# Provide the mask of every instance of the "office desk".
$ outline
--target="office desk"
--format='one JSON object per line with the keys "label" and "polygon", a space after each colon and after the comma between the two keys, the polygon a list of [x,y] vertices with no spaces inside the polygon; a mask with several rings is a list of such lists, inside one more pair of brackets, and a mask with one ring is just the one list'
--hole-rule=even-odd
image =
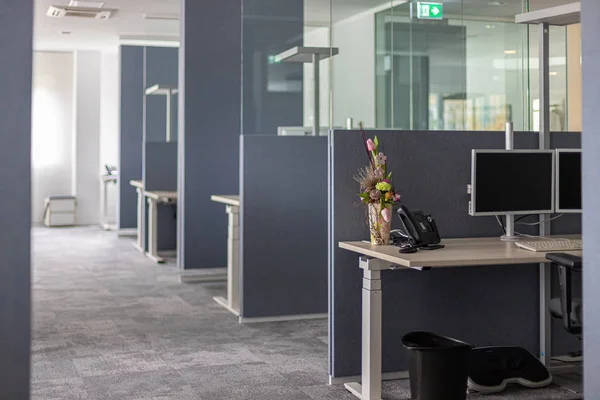
{"label": "office desk", "polygon": [[108,201],[107,197],[108,193],[108,185],[111,183],[117,183],[117,175],[109,174],[111,175],[106,174],[101,176],[101,199],[100,197],[101,205],[101,218],[100,225],[102,229],[107,230],[111,230],[113,227],[109,224],[108,217],[108,208],[107,210]]}
{"label": "office desk", "polygon": [[130,180],[130,185],[134,187],[137,193],[137,239],[133,246],[140,252],[144,253],[144,244],[143,240],[144,236],[144,229],[143,222],[145,215],[144,199],[143,188],[143,181],[139,180]]}
{"label": "office desk", "polygon": [[238,317],[240,312],[239,297],[239,215],[240,199],[239,195],[214,195],[210,197],[212,201],[226,205],[226,213],[228,214],[227,269],[227,299],[220,297],[213,297],[216,302]]}
{"label": "office desk", "polygon": [[[414,254],[400,254],[398,248],[393,246],[375,246],[362,242],[340,242],[339,247],[359,254],[359,266],[363,271],[362,312],[362,384],[356,382],[345,384],[346,389],[362,400],[381,400],[382,358],[381,350],[382,304],[381,270],[410,268],[420,270],[427,268],[474,267],[481,266],[547,263],[546,253],[534,252],[520,249],[513,243],[502,242],[497,238],[476,238],[474,239],[449,239],[442,242],[447,248],[433,251],[420,251]],[[540,294],[540,347],[544,350],[549,339],[548,322],[550,317],[546,305],[548,293],[541,287]],[[570,252],[570,254],[581,255],[581,251]],[[546,359],[550,358],[550,354],[545,354]]]}
{"label": "office desk", "polygon": [[178,196],[177,191],[144,191],[144,196],[146,197],[149,206],[148,211],[148,252],[145,253],[147,257],[158,263],[163,263],[165,260],[158,255],[158,204],[171,204],[176,203]]}

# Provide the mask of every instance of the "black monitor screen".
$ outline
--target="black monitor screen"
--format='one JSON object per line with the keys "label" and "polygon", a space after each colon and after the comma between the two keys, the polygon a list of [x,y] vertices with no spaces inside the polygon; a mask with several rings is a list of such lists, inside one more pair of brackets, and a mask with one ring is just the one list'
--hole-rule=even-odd
{"label": "black monitor screen", "polygon": [[557,208],[560,210],[572,210],[577,211],[582,209],[582,171],[581,152],[558,152],[558,201]]}
{"label": "black monitor screen", "polygon": [[547,212],[553,212],[554,153],[550,152],[505,152],[476,152],[473,167],[475,171],[473,214],[482,213],[495,214],[508,213]]}

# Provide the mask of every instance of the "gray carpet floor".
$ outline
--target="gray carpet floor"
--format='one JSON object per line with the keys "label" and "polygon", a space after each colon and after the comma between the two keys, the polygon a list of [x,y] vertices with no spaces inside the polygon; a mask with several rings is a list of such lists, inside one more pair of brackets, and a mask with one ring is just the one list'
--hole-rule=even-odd
{"label": "gray carpet floor", "polygon": [[[341,386],[327,386],[327,324],[325,320],[247,325],[238,324],[237,319],[215,303],[211,297],[225,294],[225,284],[181,284],[174,264],[155,265],[131,247],[131,239],[119,239],[112,233],[92,228],[48,229],[36,227],[33,231],[33,299],[34,319],[32,353],[32,399],[38,400],[354,400]],[[580,398],[555,386],[540,390],[511,390],[500,396],[469,396],[488,400],[519,399],[559,400]],[[384,383],[384,399],[395,400],[410,398],[407,380]]]}

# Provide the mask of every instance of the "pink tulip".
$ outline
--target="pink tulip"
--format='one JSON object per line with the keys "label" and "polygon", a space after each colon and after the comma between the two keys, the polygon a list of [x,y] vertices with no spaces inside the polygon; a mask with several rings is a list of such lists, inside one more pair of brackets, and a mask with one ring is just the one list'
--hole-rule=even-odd
{"label": "pink tulip", "polygon": [[367,143],[367,147],[369,151],[372,151],[376,150],[376,147],[374,143],[371,139],[368,139],[366,143]]}
{"label": "pink tulip", "polygon": [[389,208],[384,208],[381,213],[383,218],[385,222],[390,222],[391,220],[391,212]]}

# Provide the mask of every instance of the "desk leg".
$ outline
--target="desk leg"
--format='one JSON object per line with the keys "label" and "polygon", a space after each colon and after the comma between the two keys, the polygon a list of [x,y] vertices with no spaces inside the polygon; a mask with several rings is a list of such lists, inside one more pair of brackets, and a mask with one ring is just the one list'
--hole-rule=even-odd
{"label": "desk leg", "polygon": [[227,299],[220,297],[214,297],[215,301],[235,315],[239,316],[240,307],[239,302],[239,207],[227,205],[226,210],[228,217],[227,266]]}
{"label": "desk leg", "polygon": [[548,367],[551,366],[551,346],[552,342],[551,327],[551,317],[548,308],[551,296],[551,263],[542,263],[539,268],[540,294],[540,361]]}
{"label": "desk leg", "polygon": [[359,398],[363,400],[382,400],[382,305],[381,272],[367,269],[368,260],[361,258],[360,264],[363,271],[362,312],[362,383],[349,383],[345,385],[346,389]]}
{"label": "desk leg", "polygon": [[139,251],[143,253],[144,251],[144,244],[143,239],[144,233],[143,226],[144,214],[145,210],[144,203],[144,197],[142,189],[136,187],[137,195],[138,195],[137,202],[137,239],[135,243],[134,242],[134,247]]}
{"label": "desk leg", "polygon": [[162,263],[165,261],[158,256],[157,226],[158,224],[158,205],[157,201],[149,198],[148,201],[149,208],[148,211],[148,243],[148,253],[145,254],[151,259],[158,263]]}

